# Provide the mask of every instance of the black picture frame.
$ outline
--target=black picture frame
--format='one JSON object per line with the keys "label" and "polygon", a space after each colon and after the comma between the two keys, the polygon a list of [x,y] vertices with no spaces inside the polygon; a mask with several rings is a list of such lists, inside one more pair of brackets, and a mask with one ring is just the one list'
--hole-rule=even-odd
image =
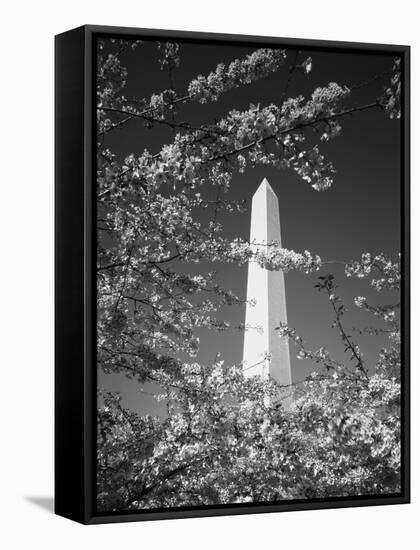
{"label": "black picture frame", "polygon": [[[65,517],[86,524],[272,512],[406,503],[410,503],[410,301],[410,236],[409,227],[410,197],[409,193],[410,161],[410,47],[404,46],[217,34],[86,25],[55,36],[55,133],[56,137],[55,160],[55,445],[55,513]],[[274,504],[248,504],[198,507],[119,513],[97,513],[95,506],[95,429],[96,406],[95,318],[96,306],[95,281],[95,143],[94,44],[97,37],[112,37],[170,39],[242,45],[269,45],[344,51],[358,51],[391,53],[402,57],[403,87],[401,173],[402,189],[401,244],[403,272],[402,301],[404,308],[402,318],[403,393],[402,398],[402,492],[395,495],[355,497],[278,502]]]}

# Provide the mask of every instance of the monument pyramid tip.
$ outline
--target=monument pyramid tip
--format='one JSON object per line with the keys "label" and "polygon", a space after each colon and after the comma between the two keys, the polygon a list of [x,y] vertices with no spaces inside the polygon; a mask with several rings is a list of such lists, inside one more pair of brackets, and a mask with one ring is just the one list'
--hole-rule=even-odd
{"label": "monument pyramid tip", "polygon": [[266,179],[268,178],[264,178],[261,182],[257,190],[257,192],[262,189],[267,189],[274,193],[275,193],[268,180]]}

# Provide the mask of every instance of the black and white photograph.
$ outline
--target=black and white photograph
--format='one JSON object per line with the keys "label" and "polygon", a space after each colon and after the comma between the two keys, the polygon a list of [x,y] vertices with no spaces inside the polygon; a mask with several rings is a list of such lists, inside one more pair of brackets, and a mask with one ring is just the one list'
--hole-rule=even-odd
{"label": "black and white photograph", "polygon": [[403,57],[392,51],[362,48],[252,42],[98,35],[95,41],[96,180],[95,184],[96,238],[96,510],[100,514],[307,502],[398,496],[403,492],[402,396],[404,361],[400,343],[404,316],[403,175]]}
{"label": "black and white photograph", "polygon": [[391,5],[377,0],[279,2],[275,0],[193,3],[189,0],[143,2],[104,0],[66,3],[21,0],[3,7],[2,58],[2,295],[2,483],[0,547],[8,549],[53,550],[143,548],[157,550],[255,550],[281,547],[312,550],[412,550],[418,537],[420,440],[416,333],[420,331],[420,229],[418,175],[420,64],[415,62],[420,45],[416,4],[406,0]]}

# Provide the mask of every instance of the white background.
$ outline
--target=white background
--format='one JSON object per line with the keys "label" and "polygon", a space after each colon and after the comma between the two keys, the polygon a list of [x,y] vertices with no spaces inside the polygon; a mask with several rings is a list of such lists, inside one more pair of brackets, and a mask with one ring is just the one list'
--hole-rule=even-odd
{"label": "white background", "polygon": [[[419,462],[418,363],[417,341],[419,329],[419,315],[413,315],[414,352],[412,357],[413,399],[413,504],[409,505],[170,521],[84,527],[53,515],[45,506],[53,490],[53,35],[85,23],[306,38],[408,44],[412,45],[412,150],[413,162],[412,183],[413,236],[412,281],[418,281],[419,269],[417,236],[420,228],[417,156],[418,150],[419,79],[418,50],[420,43],[415,1],[353,0],[347,2],[318,0],[242,0],[238,1],[214,0],[208,2],[171,0],[37,1],[21,2],[10,0],[2,4],[0,85],[1,101],[0,132],[2,159],[0,167],[1,283],[0,317],[2,385],[0,400],[1,409],[0,538],[4,549],[25,548],[116,548],[125,546],[160,549],[219,548],[276,548],[287,545],[292,548],[329,549],[418,548],[419,518]],[[420,306],[418,285],[413,284],[413,313]],[[32,500],[45,498],[41,507]]]}

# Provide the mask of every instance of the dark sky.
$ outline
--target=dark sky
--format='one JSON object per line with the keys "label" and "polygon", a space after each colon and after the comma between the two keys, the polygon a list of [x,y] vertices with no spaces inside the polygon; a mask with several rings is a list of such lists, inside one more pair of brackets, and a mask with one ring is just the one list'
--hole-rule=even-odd
{"label": "dark sky", "polygon": [[[335,140],[321,145],[320,149],[334,165],[337,171],[332,188],[324,192],[316,192],[293,172],[261,167],[234,176],[229,197],[250,200],[263,178],[267,178],[279,198],[283,247],[299,251],[308,250],[326,260],[346,261],[359,258],[362,252],[384,252],[393,256],[400,250],[401,128],[399,121],[392,121],[377,109],[354,114],[342,120],[343,134]],[[318,275],[333,272],[340,287],[338,291],[350,308],[343,322],[347,327],[372,325],[372,319],[352,304],[352,296],[364,295],[373,302],[382,300],[381,296],[370,289],[366,280],[347,279],[340,265],[331,265],[315,275],[309,276],[294,272],[285,275],[289,326],[295,327],[311,349],[327,346],[340,360],[342,353],[337,333],[330,327],[333,320],[328,300],[313,289]],[[385,55],[305,50],[299,55],[301,60],[310,55],[313,60],[313,68],[309,80],[302,73],[296,74],[289,89],[289,96],[303,95],[309,97],[316,86],[325,86],[330,82],[351,86],[366,81],[392,67],[392,57]],[[247,109],[250,103],[265,105],[279,102],[287,73],[287,63],[284,70],[248,86],[228,92],[216,104],[204,105],[192,103],[182,108],[178,120],[185,120],[194,125],[225,115],[230,109]],[[256,48],[197,43],[181,44],[181,65],[175,74],[175,87],[180,94],[185,93],[188,83],[199,74],[207,75],[220,62],[228,63],[251,52]],[[156,42],[149,42],[125,55],[123,61],[129,70],[126,97],[147,97],[170,86],[168,73],[159,69]],[[144,148],[156,153],[164,143],[170,143],[173,134],[161,126],[145,131],[140,121],[131,121],[121,129],[114,131],[108,141],[108,147],[123,157],[130,153],[141,154]],[[200,361],[211,363],[217,349],[228,364],[239,363],[242,358],[243,333],[236,331],[217,333],[201,330],[199,334],[201,343]],[[119,375],[106,376],[99,374],[99,384],[109,389],[122,392],[126,405],[153,414],[159,410],[152,397],[145,394],[139,396],[139,385]],[[246,266],[215,266],[183,267],[193,273],[217,268],[220,282],[242,297],[246,296]],[[249,237],[250,210],[245,213],[220,217],[228,236]],[[385,77],[357,90],[352,97],[355,103],[369,103],[379,95],[386,81]],[[380,338],[354,336],[371,365],[382,342]],[[297,359],[291,348],[292,376],[294,381],[302,380],[313,368],[309,363]],[[244,322],[245,306],[236,306],[222,310],[219,316],[238,324]],[[291,61],[295,54],[291,49],[288,57]]]}

